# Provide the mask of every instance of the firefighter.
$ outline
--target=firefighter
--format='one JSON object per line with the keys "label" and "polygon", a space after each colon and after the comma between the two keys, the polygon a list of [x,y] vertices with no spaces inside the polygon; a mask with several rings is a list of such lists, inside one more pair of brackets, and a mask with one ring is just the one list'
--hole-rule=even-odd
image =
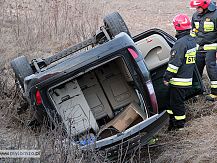
{"label": "firefighter", "polygon": [[192,36],[194,36],[198,45],[198,49],[196,57],[196,64],[200,73],[201,77],[202,76],[204,67],[206,66],[207,71],[210,81],[211,90],[211,94],[210,94],[206,96],[206,100],[210,101],[214,101],[217,100],[217,68],[216,61],[217,39],[217,13],[216,6],[215,2],[214,2],[210,0],[191,0],[189,5],[193,8],[196,8],[197,11],[193,14],[192,19]]}
{"label": "firefighter", "polygon": [[169,103],[169,107],[167,111],[170,115],[169,126],[168,130],[180,129],[185,126],[185,122],[186,116],[185,114],[186,110],[184,104],[185,97],[188,90],[192,85],[193,72],[195,67],[196,49],[196,42],[194,38],[190,34],[191,28],[191,24],[190,20],[188,16],[184,14],[178,14],[173,20],[173,24],[176,31],[176,36],[177,40],[171,50],[170,54],[171,56],[166,70],[164,76],[163,81],[166,86],[169,86],[169,96],[170,100]]}

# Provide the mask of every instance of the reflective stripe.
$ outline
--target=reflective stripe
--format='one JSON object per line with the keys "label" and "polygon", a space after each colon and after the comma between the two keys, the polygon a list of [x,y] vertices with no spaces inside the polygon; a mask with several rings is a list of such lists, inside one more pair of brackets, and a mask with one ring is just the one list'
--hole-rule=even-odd
{"label": "reflective stripe", "polygon": [[185,55],[185,57],[190,56],[196,56],[196,50],[197,48],[196,47],[188,50],[187,51]]}
{"label": "reflective stripe", "polygon": [[192,84],[192,78],[185,78],[187,79],[183,78],[172,78],[169,83],[173,85],[182,86],[191,86]]}
{"label": "reflective stripe", "polygon": [[192,82],[192,78],[172,78],[173,81],[182,82]]}
{"label": "reflective stripe", "polygon": [[211,84],[216,85],[217,85],[217,81],[211,81]]}
{"label": "reflective stripe", "polygon": [[187,51],[185,55],[188,55],[186,54],[191,55],[196,55],[196,47],[193,48],[188,50]]}
{"label": "reflective stripe", "polygon": [[196,46],[195,48],[189,49],[186,53],[185,55],[186,59],[186,64],[191,64],[195,63],[196,53]]}
{"label": "reflective stripe", "polygon": [[217,43],[213,43],[215,44],[208,44],[204,45],[204,50],[217,50]]}
{"label": "reflective stripe", "polygon": [[215,85],[211,85],[211,88],[217,88],[217,84]]}
{"label": "reflective stripe", "polygon": [[199,29],[199,22],[194,22],[196,30],[197,29]]}
{"label": "reflective stripe", "polygon": [[173,111],[171,110],[167,110],[168,115],[169,114],[173,114]]}
{"label": "reflective stripe", "polygon": [[167,71],[174,73],[177,73],[177,70],[172,69],[169,67],[168,66]]}
{"label": "reflective stripe", "polygon": [[217,95],[211,94],[208,95],[208,96],[214,99],[217,98]]}
{"label": "reflective stripe", "polygon": [[217,81],[211,81],[211,88],[217,88]]}
{"label": "reflective stripe", "polygon": [[196,33],[193,31],[191,31],[190,34],[192,37],[196,37]]}
{"label": "reflective stripe", "polygon": [[179,68],[180,67],[175,66],[171,64],[169,64],[167,70],[168,71],[173,73],[177,73]]}
{"label": "reflective stripe", "polygon": [[214,23],[212,22],[204,22],[204,31],[207,32],[214,31]]}
{"label": "reflective stripe", "polygon": [[186,115],[182,115],[184,116],[174,116],[176,120],[182,120],[186,119]]}
{"label": "reflective stripe", "polygon": [[196,44],[196,50],[199,50],[199,46],[200,45]]}
{"label": "reflective stripe", "polygon": [[178,86],[192,86],[192,82],[176,82],[172,81],[168,83],[170,83],[170,84]]}
{"label": "reflective stripe", "polygon": [[178,70],[180,68],[174,65],[170,64],[168,66],[173,69],[176,70]]}

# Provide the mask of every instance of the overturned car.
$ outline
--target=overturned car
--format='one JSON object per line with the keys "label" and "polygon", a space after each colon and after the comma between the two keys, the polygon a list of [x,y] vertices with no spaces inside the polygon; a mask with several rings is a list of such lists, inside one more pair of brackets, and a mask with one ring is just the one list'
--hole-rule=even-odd
{"label": "overturned car", "polygon": [[[30,64],[25,56],[21,56],[11,61],[11,65],[13,69],[18,82],[22,89],[25,97],[31,106],[35,111],[35,118],[41,124],[45,118],[54,124],[63,123],[66,134],[73,137],[75,142],[84,147],[90,143],[94,143],[95,149],[105,149],[114,152],[119,148],[120,144],[123,146],[128,145],[128,149],[130,149],[139,143],[143,145],[147,143],[160,128],[164,125],[167,120],[166,108],[168,87],[164,86],[162,78],[167,66],[170,55],[170,50],[176,40],[165,32],[159,29],[151,29],[133,37],[132,38],[125,23],[119,14],[116,12],[108,15],[104,19],[104,24],[96,33],[93,37],[47,58],[33,59]],[[197,69],[195,67],[193,82],[193,88],[189,90],[187,99],[203,92],[203,85]],[[80,51],[89,45],[95,45],[89,51]]]}

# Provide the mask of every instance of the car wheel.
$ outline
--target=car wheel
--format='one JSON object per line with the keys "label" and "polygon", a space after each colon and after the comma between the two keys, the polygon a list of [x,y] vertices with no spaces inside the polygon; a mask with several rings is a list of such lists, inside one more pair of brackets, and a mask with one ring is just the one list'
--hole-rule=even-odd
{"label": "car wheel", "polygon": [[25,56],[21,56],[17,58],[16,58],[11,61],[11,66],[15,74],[15,76],[18,80],[20,85],[21,85],[22,88],[24,88],[24,78],[34,73],[33,72],[33,71],[26,57]]}
{"label": "car wheel", "polygon": [[131,35],[126,24],[121,16],[118,12],[113,12],[115,13],[112,13],[106,16],[103,20],[105,27],[107,30],[107,31],[112,38],[116,36],[118,34],[122,32],[124,32],[128,34],[130,37]]}

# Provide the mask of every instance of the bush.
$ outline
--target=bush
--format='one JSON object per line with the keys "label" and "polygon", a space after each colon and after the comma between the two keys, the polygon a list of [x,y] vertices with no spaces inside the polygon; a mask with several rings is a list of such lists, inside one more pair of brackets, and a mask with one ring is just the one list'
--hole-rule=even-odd
{"label": "bush", "polygon": [[[5,39],[0,41],[0,55],[5,57],[0,59],[0,116],[3,117],[0,127],[4,143],[0,144],[0,148],[5,149],[40,149],[42,153],[40,160],[35,160],[33,161],[50,162],[63,162],[66,160],[70,162],[87,162],[84,160],[96,160],[92,162],[99,162],[98,158],[95,151],[92,150],[88,153],[83,153],[77,146],[73,146],[69,143],[68,138],[63,137],[58,128],[54,130],[47,129],[46,125],[42,126],[33,132],[33,130],[27,125],[29,121],[33,120],[34,114],[31,109],[26,106],[27,111],[23,114],[19,115],[19,110],[24,106],[25,100],[22,95],[20,88],[16,85],[14,75],[10,67],[9,62],[11,59],[24,54],[30,59],[47,56],[70,46],[91,36],[99,26],[99,22],[102,23],[100,16],[103,12],[102,7],[98,0],[52,0],[54,1],[42,0],[19,1],[12,0],[10,1],[0,1],[2,11],[0,15],[1,24],[0,35]],[[34,162],[30,159],[20,159],[21,162]]]}

